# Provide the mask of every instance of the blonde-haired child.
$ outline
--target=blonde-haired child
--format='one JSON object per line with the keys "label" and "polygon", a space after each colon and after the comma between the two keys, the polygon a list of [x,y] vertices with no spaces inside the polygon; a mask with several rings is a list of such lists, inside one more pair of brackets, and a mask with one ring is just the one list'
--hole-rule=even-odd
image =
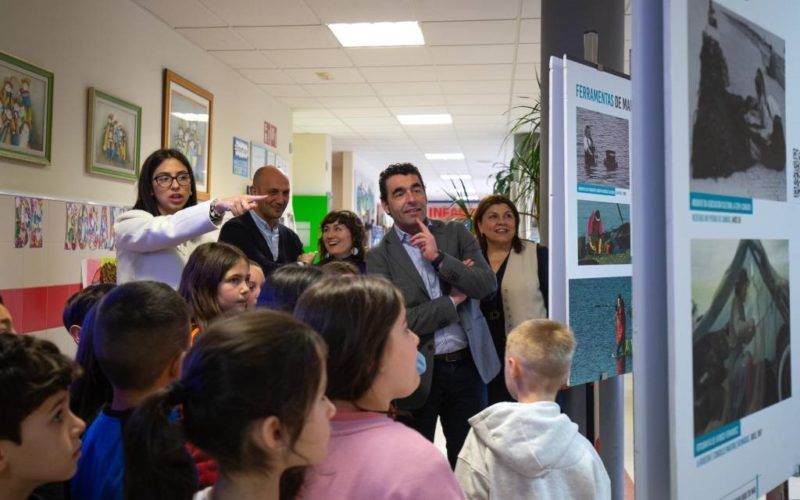
{"label": "blonde-haired child", "polygon": [[524,322],[508,334],[505,357],[505,380],[509,392],[518,402],[504,402],[493,405],[470,419],[471,429],[458,458],[456,476],[468,499],[520,498],[572,499],[577,498],[610,499],[611,494],[609,477],[598,455],[588,440],[578,432],[578,426],[562,413],[555,401],[557,391],[567,383],[576,339],[567,326],[551,320],[537,319]]}

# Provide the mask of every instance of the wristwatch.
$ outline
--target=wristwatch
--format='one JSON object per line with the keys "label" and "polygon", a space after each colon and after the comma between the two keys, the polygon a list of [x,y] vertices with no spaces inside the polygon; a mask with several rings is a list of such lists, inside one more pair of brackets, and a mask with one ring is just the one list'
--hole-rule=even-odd
{"label": "wristwatch", "polygon": [[441,263],[444,259],[445,255],[440,251],[438,251],[438,253],[434,260],[430,262],[434,268],[434,269],[438,270],[438,268]]}
{"label": "wristwatch", "polygon": [[210,220],[215,224],[220,222],[223,218],[224,214],[219,212],[216,208],[216,204],[217,200],[216,199],[211,202],[210,207],[210,213],[209,211]]}

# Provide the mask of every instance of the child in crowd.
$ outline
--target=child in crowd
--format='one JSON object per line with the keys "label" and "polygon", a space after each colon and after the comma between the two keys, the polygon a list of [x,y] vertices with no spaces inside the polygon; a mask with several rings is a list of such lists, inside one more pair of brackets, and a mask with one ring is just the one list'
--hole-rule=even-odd
{"label": "child in crowd", "polygon": [[253,260],[249,260],[250,279],[248,283],[250,291],[248,298],[248,309],[255,309],[261,290],[264,285],[266,278],[263,270],[259,264]]}
{"label": "child in crowd", "polygon": [[309,286],[323,277],[324,273],[317,267],[290,265],[285,265],[273,272],[267,279],[258,301],[258,306],[291,313],[294,309],[299,297]]}
{"label": "child in crowd", "polygon": [[90,426],[104,405],[111,403],[113,392],[111,384],[101,368],[95,356],[93,336],[95,315],[97,309],[96,305],[89,309],[79,330],[80,339],[76,356],[76,361],[82,369],[82,374],[70,386],[70,409]]}
{"label": "child in crowd", "polygon": [[250,261],[240,249],[225,243],[212,242],[200,245],[191,255],[182,273],[179,289],[179,293],[189,305],[192,322],[192,340],[197,333],[205,330],[213,319],[223,313],[231,311],[243,311],[247,308],[250,291],[248,284],[250,277]]}
{"label": "child in crowd", "polygon": [[62,315],[63,325],[76,344],[79,344],[82,325],[88,311],[106,295],[116,285],[110,284],[95,284],[87,287],[73,294],[66,302]]}
{"label": "child in crowd", "polygon": [[77,365],[61,354],[53,343],[30,336],[0,333],[0,435],[0,499],[21,500],[38,497],[31,496],[35,488],[49,482],[66,481],[74,474],[81,447],[80,437],[86,425],[70,411],[67,401],[67,387],[79,371]]}
{"label": "child in crowd", "polygon": [[[190,499],[196,490],[192,463],[184,448],[185,438],[219,463],[220,471],[216,484],[193,495],[196,500],[218,499],[275,499],[292,498],[299,484],[288,479],[302,477],[289,469],[316,464],[326,455],[334,407],[326,397],[325,345],[321,338],[306,325],[284,313],[260,310],[218,320],[198,339],[186,355],[180,380],[147,399],[130,419],[126,432],[126,497],[133,499]],[[182,419],[171,424],[167,418],[177,405],[182,408]]]}
{"label": "child in crowd", "polygon": [[13,319],[10,312],[6,307],[0,295],[0,333],[16,333],[14,326]]}
{"label": "child in crowd", "polygon": [[328,458],[312,469],[303,498],[307,500],[373,500],[403,498],[419,500],[463,499],[463,495],[444,455],[419,433],[392,419],[391,401],[411,395],[420,383],[420,376],[417,370],[417,346],[420,339],[407,327],[404,300],[400,292],[385,279],[371,276],[355,276],[347,279],[327,278],[312,286],[301,296],[294,314],[320,333],[328,345],[328,395],[337,407],[337,414],[332,422],[333,430]]}
{"label": "child in crowd", "polygon": [[471,429],[458,458],[456,475],[469,500],[496,498],[611,499],[609,477],[598,455],[588,440],[578,432],[578,426],[562,413],[555,401],[556,392],[567,383],[575,345],[574,335],[567,326],[551,320],[537,319],[523,322],[508,334],[505,357],[505,380],[509,392],[518,402],[503,402],[495,404],[470,419]]}
{"label": "child in crowd", "polygon": [[83,455],[79,461],[78,470],[71,484],[72,498],[76,500],[91,499],[122,499],[124,471],[122,434],[126,420],[137,406],[149,395],[168,385],[178,376],[183,355],[189,341],[189,317],[185,302],[175,291],[166,284],[149,281],[137,281],[119,286],[107,294],[95,311],[92,338],[95,355],[100,367],[112,385],[113,395],[111,405],[100,412],[87,431],[84,440]]}
{"label": "child in crowd", "polygon": [[320,267],[326,276],[352,276],[360,274],[364,274],[353,264],[344,260],[332,260],[320,266]]}

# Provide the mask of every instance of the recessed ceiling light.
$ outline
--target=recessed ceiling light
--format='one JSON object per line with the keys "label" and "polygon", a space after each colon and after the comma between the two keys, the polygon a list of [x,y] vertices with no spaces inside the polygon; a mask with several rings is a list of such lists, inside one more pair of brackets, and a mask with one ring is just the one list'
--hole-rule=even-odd
{"label": "recessed ceiling light", "polygon": [[464,160],[464,153],[426,153],[424,157],[428,160],[438,160],[442,161],[451,160]]}
{"label": "recessed ceiling light", "polygon": [[440,178],[444,180],[456,180],[460,179],[465,180],[469,180],[472,178],[471,175],[467,174],[442,174],[441,173]]}
{"label": "recessed ceiling light", "polygon": [[343,47],[410,46],[419,46],[425,44],[424,38],[418,23],[414,21],[401,22],[355,23],[337,23],[327,25]]}
{"label": "recessed ceiling light", "polygon": [[397,118],[400,123],[404,125],[427,125],[448,124],[452,124],[452,116],[449,114],[421,114],[417,115],[397,115]]}

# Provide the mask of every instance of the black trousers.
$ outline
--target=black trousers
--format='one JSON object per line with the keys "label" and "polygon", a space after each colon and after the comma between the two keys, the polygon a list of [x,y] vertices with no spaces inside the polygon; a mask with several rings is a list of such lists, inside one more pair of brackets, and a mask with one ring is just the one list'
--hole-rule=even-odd
{"label": "black trousers", "polygon": [[432,443],[434,439],[437,417],[441,418],[442,425],[446,441],[448,460],[452,468],[455,468],[456,461],[470,428],[468,419],[487,407],[487,389],[479,374],[471,357],[468,357],[459,361],[451,362],[435,359],[434,361],[431,391],[425,403],[421,408],[411,411],[411,416],[401,416],[398,420],[415,429]]}

